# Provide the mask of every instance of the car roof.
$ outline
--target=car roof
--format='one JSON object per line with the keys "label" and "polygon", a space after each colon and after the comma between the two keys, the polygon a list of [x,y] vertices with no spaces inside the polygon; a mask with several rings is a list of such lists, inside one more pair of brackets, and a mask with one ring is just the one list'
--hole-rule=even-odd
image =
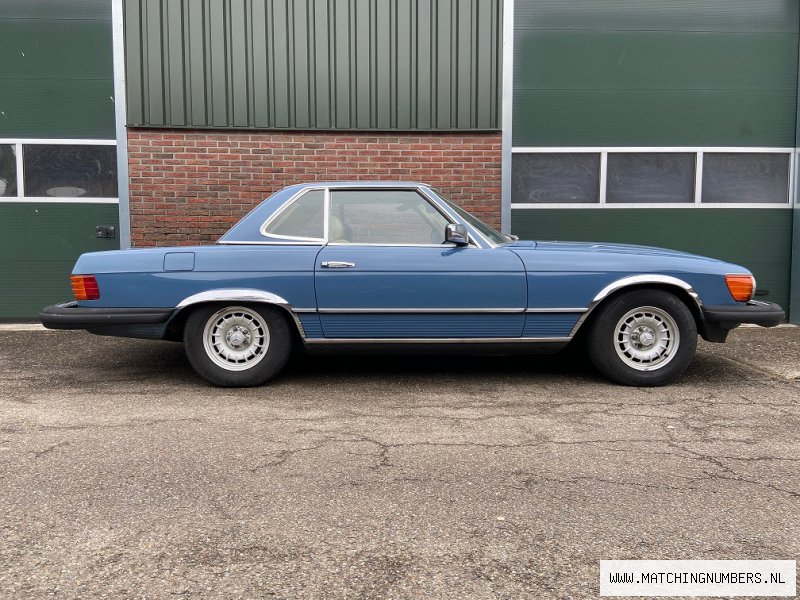
{"label": "car roof", "polygon": [[325,181],[304,183],[291,186],[283,189],[298,189],[320,187],[328,187],[332,188],[341,187],[351,188],[368,187],[430,187],[428,184],[420,182],[400,181],[385,181],[375,180],[367,181],[361,180],[359,181]]}

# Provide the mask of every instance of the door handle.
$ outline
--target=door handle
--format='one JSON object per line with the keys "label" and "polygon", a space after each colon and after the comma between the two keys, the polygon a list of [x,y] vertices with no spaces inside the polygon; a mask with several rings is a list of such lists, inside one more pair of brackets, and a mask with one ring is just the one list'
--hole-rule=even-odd
{"label": "door handle", "polygon": [[356,266],[355,263],[350,262],[334,261],[324,261],[320,264],[322,268],[352,268]]}

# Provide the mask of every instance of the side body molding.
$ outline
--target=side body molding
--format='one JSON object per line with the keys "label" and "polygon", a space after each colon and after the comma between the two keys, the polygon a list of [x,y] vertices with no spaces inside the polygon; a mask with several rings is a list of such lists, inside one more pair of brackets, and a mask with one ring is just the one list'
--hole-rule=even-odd
{"label": "side body molding", "polygon": [[302,324],[287,300],[273,293],[254,289],[217,289],[202,292],[189,296],[178,303],[175,310],[176,314],[183,309],[196,304],[210,302],[230,301],[248,303],[264,303],[278,306],[285,310],[292,318],[302,338],[306,338]]}
{"label": "side body molding", "polygon": [[628,287],[650,284],[657,284],[674,286],[684,290],[694,301],[698,309],[702,309],[703,303],[695,289],[688,283],[678,278],[672,276],[657,274],[643,274],[624,277],[609,284],[597,293],[586,310],[573,327],[568,337],[573,337],[584,322],[601,301],[613,293],[622,289]]}

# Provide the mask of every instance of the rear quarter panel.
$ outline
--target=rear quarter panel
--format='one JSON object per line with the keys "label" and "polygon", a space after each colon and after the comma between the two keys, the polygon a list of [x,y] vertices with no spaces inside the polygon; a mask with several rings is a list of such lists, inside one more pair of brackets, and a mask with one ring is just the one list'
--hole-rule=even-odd
{"label": "rear quarter panel", "polygon": [[[221,288],[254,289],[270,292],[283,298],[295,308],[315,308],[314,281],[314,263],[321,246],[247,246],[219,245],[217,246],[146,249],[87,254],[80,257],[73,272],[77,274],[94,274],[98,282],[101,296],[99,300],[80,302],[81,306],[110,307],[174,307],[182,300],[196,293]],[[179,271],[164,271],[164,258],[166,253],[194,253],[193,270]]]}

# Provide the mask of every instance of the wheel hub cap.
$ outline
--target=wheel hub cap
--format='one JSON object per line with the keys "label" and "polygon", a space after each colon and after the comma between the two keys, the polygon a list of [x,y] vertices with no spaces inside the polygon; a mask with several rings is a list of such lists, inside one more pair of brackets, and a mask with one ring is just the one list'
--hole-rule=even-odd
{"label": "wheel hub cap", "polygon": [[615,350],[620,359],[628,366],[641,371],[650,371],[662,368],[674,358],[680,342],[680,333],[673,317],[663,309],[651,306],[645,306],[628,311],[618,322],[615,331]]}
{"label": "wheel hub cap", "polygon": [[269,330],[263,318],[258,312],[246,307],[227,307],[214,314],[207,322],[203,336],[203,341],[206,352],[213,362],[226,370],[239,371],[251,368],[263,359],[269,346],[270,338]]}
{"label": "wheel hub cap", "polygon": [[631,343],[638,349],[646,349],[651,347],[654,345],[656,338],[655,332],[649,327],[639,326],[631,334]]}
{"label": "wheel hub cap", "polygon": [[226,337],[227,343],[234,349],[239,350],[249,345],[251,339],[251,335],[250,331],[240,326],[234,326],[227,332]]}

